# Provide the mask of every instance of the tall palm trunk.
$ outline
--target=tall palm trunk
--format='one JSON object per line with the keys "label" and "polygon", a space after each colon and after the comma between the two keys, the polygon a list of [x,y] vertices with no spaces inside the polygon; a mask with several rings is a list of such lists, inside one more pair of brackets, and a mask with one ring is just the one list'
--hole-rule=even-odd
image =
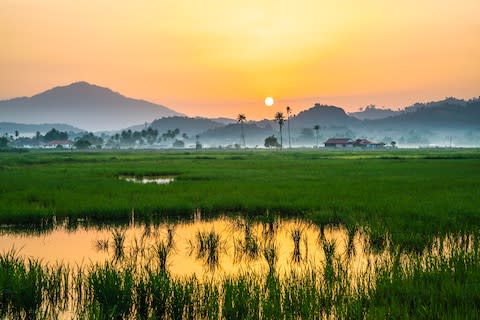
{"label": "tall palm trunk", "polygon": [[279,125],[280,129],[280,148],[283,149],[283,139],[282,128],[283,124],[281,124]]}
{"label": "tall palm trunk", "polygon": [[241,136],[244,148],[245,147],[246,147],[245,137],[244,132],[243,122],[244,121],[240,122],[241,126]]}
{"label": "tall palm trunk", "polygon": [[290,127],[290,117],[288,117],[287,122],[288,132],[288,136],[289,148],[291,148],[291,142]]}

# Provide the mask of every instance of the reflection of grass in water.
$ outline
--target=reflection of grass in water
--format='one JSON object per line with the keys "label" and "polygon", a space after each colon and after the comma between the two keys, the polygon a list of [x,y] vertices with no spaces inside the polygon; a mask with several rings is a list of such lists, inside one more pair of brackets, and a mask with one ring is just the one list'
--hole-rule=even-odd
{"label": "reflection of grass in water", "polygon": [[114,260],[116,261],[121,260],[124,256],[124,249],[125,235],[125,231],[124,231],[120,229],[114,229],[112,232],[113,243],[114,255]]}
{"label": "reflection of grass in water", "polygon": [[221,241],[220,234],[212,230],[208,232],[203,232],[199,231],[196,235],[195,244],[190,243],[191,248],[196,252],[196,258],[204,261],[206,266],[212,271],[216,269],[219,265],[220,252],[224,248]]}
{"label": "reflection of grass in water", "polygon": [[108,252],[109,246],[109,240],[107,239],[99,239],[95,241],[95,247],[97,250],[98,251],[103,251]]}
{"label": "reflection of grass in water", "polygon": [[267,210],[265,215],[262,220],[263,220],[262,227],[262,232],[264,240],[273,240],[274,236],[275,236],[276,232],[280,226],[280,218],[277,216],[273,214],[268,210]]}
{"label": "reflection of grass in water", "polygon": [[158,260],[159,271],[163,273],[167,273],[167,268],[168,256],[170,255],[171,249],[168,244],[163,241],[159,241],[155,244],[154,249],[155,253]]}
{"label": "reflection of grass in water", "polygon": [[265,245],[263,252],[264,257],[268,265],[269,269],[269,273],[274,273],[278,259],[278,252],[277,248],[273,242],[267,242]]}
{"label": "reflection of grass in water", "polygon": [[293,244],[294,245],[291,258],[292,262],[297,263],[299,263],[302,259],[301,251],[300,249],[300,245],[302,237],[302,229],[295,227],[290,233]]}
{"label": "reflection of grass in water", "polygon": [[254,233],[254,225],[252,220],[247,218],[248,219],[239,219],[235,221],[234,226],[238,230],[243,230],[243,238],[238,240],[234,244],[234,250],[235,260],[238,261],[245,257],[249,260],[253,260],[257,259],[260,253],[260,246],[257,237]]}
{"label": "reflection of grass in water", "polygon": [[[479,310],[480,252],[478,237],[458,236],[434,241],[436,245],[426,249],[424,255],[395,251],[390,253],[389,259],[373,265],[374,272],[362,274],[359,278],[350,278],[348,271],[348,265],[339,258],[339,253],[333,241],[322,240],[320,244],[326,258],[321,266],[280,275],[274,271],[276,249],[272,246],[265,246],[264,255],[271,269],[267,276],[256,273],[246,273],[203,283],[194,277],[179,279],[172,278],[168,273],[148,268],[131,269],[119,264],[95,265],[74,273],[62,266],[48,267],[41,265],[39,261],[24,259],[12,252],[0,254],[0,317],[9,319],[24,318],[58,318],[58,312],[67,306],[69,299],[75,299],[75,314],[88,319],[121,319],[126,318],[149,319],[217,319],[262,318],[269,319],[330,318],[353,319],[418,318],[476,318]],[[161,247],[168,247],[165,241]],[[204,238],[209,239],[207,231]]]}
{"label": "reflection of grass in water", "polygon": [[171,224],[170,223],[167,227],[167,244],[166,244],[169,249],[173,249],[175,245],[174,239],[175,231],[175,225]]}

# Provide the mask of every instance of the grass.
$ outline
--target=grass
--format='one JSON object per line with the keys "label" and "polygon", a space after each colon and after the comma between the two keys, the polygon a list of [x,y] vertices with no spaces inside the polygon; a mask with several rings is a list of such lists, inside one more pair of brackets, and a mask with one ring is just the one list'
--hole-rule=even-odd
{"label": "grass", "polygon": [[[0,153],[0,223],[28,223],[69,217],[73,221],[77,218],[86,218],[92,221],[129,220],[133,209],[137,217],[146,219],[170,216],[190,217],[199,209],[203,214],[234,213],[255,216],[272,214],[305,216],[318,224],[343,224],[352,229],[368,226],[374,240],[381,246],[384,234],[388,232],[393,242],[418,251],[435,235],[456,232],[478,230],[480,218],[480,149],[463,149],[458,150],[400,150],[378,151],[269,151],[135,152],[48,152]],[[147,176],[176,176],[175,182],[167,185],[135,184],[118,179],[122,175]]]}
{"label": "grass", "polygon": [[43,265],[38,261],[23,258],[14,252],[0,254],[0,317],[11,319],[57,318],[60,312],[71,306],[72,318],[79,319],[326,319],[334,318],[343,319],[475,319],[480,311],[480,240],[479,236],[461,237],[453,237],[451,250],[439,255],[434,245],[426,249],[424,254],[409,253],[396,249],[385,263],[375,264],[373,273],[354,278],[349,276],[348,264],[343,263],[333,244],[323,240],[323,248],[326,258],[321,267],[280,275],[272,268],[266,276],[248,272],[214,281],[201,281],[194,277],[186,278],[173,278],[164,268],[153,269],[147,264],[141,268],[131,269],[128,263],[115,265],[94,265],[80,270],[71,270],[61,265],[51,267]]}
{"label": "grass", "polygon": [[[125,235],[120,226],[111,233],[112,240],[97,242],[99,251],[113,248],[115,263],[72,269],[64,265],[47,266],[40,261],[21,257],[15,252],[0,253],[0,318],[17,319],[58,318],[69,309],[77,319],[329,319],[474,319],[480,314],[480,241],[478,234],[480,223],[480,149],[448,150],[316,151],[142,152],[0,152],[0,223],[28,223],[39,233],[49,232],[58,220],[67,219],[67,227],[74,228],[76,219],[85,217],[86,223],[131,221],[132,215],[147,222],[166,217],[190,217],[202,214],[242,214],[245,218],[242,237],[236,244],[242,254],[264,260],[268,266],[267,276],[248,272],[216,281],[201,281],[196,278],[174,278],[168,273],[169,256],[175,246],[173,226],[168,227],[164,241],[156,241],[151,248],[143,248],[144,242],[138,240],[135,250],[142,254],[150,253],[155,256],[141,268],[134,268],[129,259],[139,259],[134,255],[125,253]],[[277,273],[278,249],[273,241],[279,225],[278,216],[296,216],[308,218],[321,227],[342,223],[349,229],[349,242],[359,230],[369,235],[369,250],[381,252],[388,247],[390,260],[372,264],[373,272],[352,278],[334,243],[328,241],[322,232],[317,249],[325,255],[322,265],[283,275]],[[192,246],[196,255],[214,269],[218,262],[223,243],[220,235],[212,231],[198,234]],[[169,185],[135,184],[118,179],[121,175],[144,176],[175,176],[175,181]],[[289,235],[293,244],[292,260],[300,261],[307,246],[301,229],[294,228]],[[253,216],[262,222],[260,238],[250,223]],[[347,254],[353,254],[354,244],[350,242]],[[145,224],[145,235],[151,233],[150,226]],[[453,237],[448,234],[467,235]]]}

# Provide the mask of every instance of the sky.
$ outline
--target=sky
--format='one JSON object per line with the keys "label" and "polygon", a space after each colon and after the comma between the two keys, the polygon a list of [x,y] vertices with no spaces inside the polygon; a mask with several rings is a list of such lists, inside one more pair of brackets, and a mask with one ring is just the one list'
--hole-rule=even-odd
{"label": "sky", "polygon": [[[480,97],[480,1],[476,0],[299,0],[295,1],[267,0],[226,1],[222,0],[83,0],[0,0],[0,99],[34,95],[55,86],[84,81],[110,88],[127,96],[155,102],[191,116],[220,116],[233,117],[242,112],[250,119],[272,118],[275,112],[283,110],[288,105],[296,112],[309,108],[316,102],[340,106],[350,112],[370,104],[397,109],[415,103],[442,99],[448,96],[467,98]],[[268,108],[263,101],[268,96],[275,98],[275,104]]]}

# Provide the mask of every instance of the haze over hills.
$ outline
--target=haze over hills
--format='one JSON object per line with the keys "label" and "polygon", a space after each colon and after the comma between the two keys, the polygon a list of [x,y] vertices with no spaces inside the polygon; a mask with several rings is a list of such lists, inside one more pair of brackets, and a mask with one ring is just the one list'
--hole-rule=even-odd
{"label": "haze over hills", "polygon": [[85,130],[66,124],[44,123],[46,124],[28,124],[8,122],[0,122],[0,134],[6,133],[9,135],[14,135],[16,130],[21,134],[25,136],[32,135],[36,133],[37,131],[43,134],[54,128],[60,131],[67,132],[76,132],[74,133],[85,131]]}
{"label": "haze over hills", "polygon": [[[239,143],[241,126],[235,119],[219,118],[186,117],[175,111],[162,106],[145,101],[128,98],[107,88],[102,88],[82,81],[66,86],[57,87],[29,98],[17,98],[0,102],[0,119],[5,122],[0,123],[0,133],[12,134],[16,130],[30,134],[39,131],[43,133],[52,128],[63,131],[102,131],[109,134],[125,129],[139,131],[151,127],[161,133],[177,129],[191,137],[198,135],[206,142],[215,145]],[[342,108],[318,103],[290,118],[290,128],[293,141],[303,145],[311,143],[314,135],[313,129],[317,124],[322,128],[317,132],[320,140],[330,137],[367,137],[375,140],[402,139],[411,144],[445,140],[445,137],[464,137],[463,140],[478,144],[480,132],[480,98],[465,100],[448,98],[440,101],[425,103],[417,103],[402,110],[396,111],[369,106],[362,111],[348,114]],[[255,121],[247,118],[247,122],[243,125],[247,145],[261,145],[266,136],[279,134],[278,124],[270,119]],[[286,111],[275,105],[272,109],[272,119],[276,111]],[[288,126],[285,122],[284,136]],[[21,123],[31,123],[34,125],[25,125]]]}
{"label": "haze over hills", "polygon": [[59,86],[31,97],[16,98],[9,100],[0,101],[0,117],[2,121],[37,124],[48,123],[65,123],[91,131],[119,129],[163,117],[183,115],[164,106],[141,100],[126,97],[110,89],[90,84],[86,82],[77,82],[66,86]]}
{"label": "haze over hills", "polygon": [[350,112],[349,115],[353,116],[358,119],[363,120],[374,120],[386,118],[392,116],[394,116],[401,113],[403,111],[397,111],[390,109],[378,108],[374,105],[370,105],[366,107],[363,110],[355,112]]}
{"label": "haze over hills", "polygon": [[149,126],[161,132],[165,132],[169,130],[180,129],[182,133],[186,133],[191,136],[194,135],[199,134],[207,130],[215,128],[224,126],[224,124],[219,122],[214,121],[210,119],[204,118],[199,118],[181,117],[175,116],[177,117],[166,117],[153,121]]}

